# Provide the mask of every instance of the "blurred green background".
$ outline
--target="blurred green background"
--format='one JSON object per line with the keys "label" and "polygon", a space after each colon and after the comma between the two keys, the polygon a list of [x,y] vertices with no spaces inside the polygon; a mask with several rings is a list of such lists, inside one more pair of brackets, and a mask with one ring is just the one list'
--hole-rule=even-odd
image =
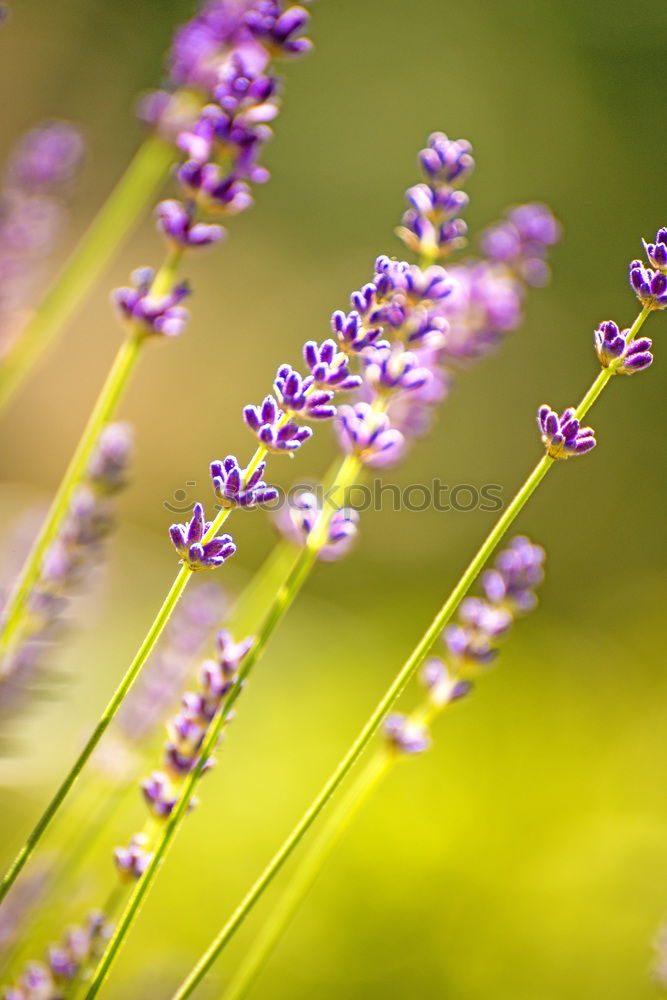
{"label": "blurred green background", "polygon": [[[185,337],[147,352],[122,411],[137,427],[138,458],[103,604],[58,660],[69,679],[20,723],[18,757],[2,763],[2,861],[14,852],[120,676],[175,572],[163,502],[192,480],[191,498],[208,497],[207,462],[250,447],[239,408],[264,396],[278,361],[297,361],[303,339],[327,336],[329,314],[369,277],[376,254],[402,252],[393,235],[406,185],[416,182],[415,153],[434,128],[473,141],[477,163],[467,216],[473,235],[511,202],[539,198],[550,203],[565,226],[550,288],[531,294],[524,326],[497,355],[461,379],[432,436],[414,449],[395,481],[502,483],[507,501],[540,453],[533,413],[544,400],[561,407],[577,400],[595,373],[591,330],[606,317],[627,325],[637,309],[626,283],[626,265],[667,218],[667,153],[662,104],[667,6],[593,0],[473,0],[322,0],[313,6],[314,55],[287,68],[286,103],[266,158],[274,176],[220,250],[189,262],[193,318]],[[600,445],[590,457],[556,468],[518,525],[548,549],[548,576],[538,613],[517,628],[498,665],[475,695],[439,727],[433,752],[399,767],[350,832],[255,989],[260,998],[429,998],[535,1000],[650,998],[657,992],[649,974],[652,938],[667,913],[667,680],[664,673],[665,315],[656,316],[647,331],[656,337],[656,363],[646,376],[614,382],[593,413]],[[105,994],[112,998],[162,997],[180,979],[327,776],[493,521],[491,513],[383,512],[366,516],[354,558],[316,572],[245,693],[218,767],[202,787],[202,803],[185,827]],[[90,152],[64,251],[72,245],[123,169],[140,138],[132,111],[136,93],[157,83],[171,30],[192,8],[175,0],[21,0],[0,35],[3,155],[24,129],[49,116],[71,118],[85,128]],[[60,342],[2,418],[0,507],[5,526],[25,505],[51,496],[119,340],[107,293],[135,267],[159,261],[159,242],[146,218]],[[104,897],[113,880],[107,853],[143,819],[138,793],[105,836],[81,883],[46,911],[45,941]],[[273,534],[261,514],[233,521],[240,552],[223,576],[231,589],[242,584],[270,550]],[[334,450],[326,431],[298,459],[273,464],[277,480],[322,475]],[[214,997],[268,909],[264,901],[201,995]]]}

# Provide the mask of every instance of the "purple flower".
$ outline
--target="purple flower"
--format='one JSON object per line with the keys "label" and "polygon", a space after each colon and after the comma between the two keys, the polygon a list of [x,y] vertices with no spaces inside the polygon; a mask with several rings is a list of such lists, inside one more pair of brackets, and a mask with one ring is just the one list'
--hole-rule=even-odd
{"label": "purple flower", "polygon": [[485,666],[492,662],[498,654],[496,647],[497,640],[511,627],[512,615],[506,610],[492,605],[480,598],[469,598],[462,602],[459,612],[459,624],[448,625],[443,634],[443,638],[450,654],[453,658],[468,665]]}
{"label": "purple flower", "polygon": [[653,270],[644,266],[640,260],[633,260],[630,265],[629,276],[630,284],[643,307],[653,310],[657,310],[667,308],[667,273]]}
{"label": "purple flower", "polygon": [[[321,506],[315,492],[304,489],[289,497],[289,501],[278,513],[275,519],[276,524],[284,537],[298,545],[305,546],[321,515]],[[358,535],[359,513],[351,508],[338,508],[332,515],[328,524],[326,541],[319,547],[318,558],[324,561],[335,561],[347,555]]]}
{"label": "purple flower", "polygon": [[441,708],[466,696],[472,689],[472,682],[465,680],[460,680],[449,671],[444,661],[437,657],[431,657],[425,662],[420,675],[421,682],[428,692],[430,702],[436,707]]}
{"label": "purple flower", "polygon": [[134,271],[131,276],[133,286],[116,289],[113,295],[113,299],[121,314],[127,321],[139,325],[146,334],[154,333],[166,336],[178,336],[184,330],[189,312],[178,304],[190,293],[187,283],[176,284],[171,291],[164,295],[154,296],[151,291],[155,273],[149,268],[142,268]]}
{"label": "purple flower", "polygon": [[382,332],[382,327],[366,328],[359,312],[355,310],[347,314],[340,310],[336,310],[332,315],[331,322],[332,329],[337,338],[341,350],[348,354],[357,354],[377,341]]}
{"label": "purple flower", "polygon": [[547,405],[542,405],[538,411],[538,425],[542,434],[542,440],[546,447],[548,456],[555,459],[565,459],[573,455],[583,454],[591,450],[596,444],[594,433],[591,427],[581,427],[579,421],[575,416],[575,409],[571,407],[564,410],[560,416]]}
{"label": "purple flower", "polygon": [[145,802],[155,817],[159,819],[167,819],[171,813],[178,800],[178,794],[166,774],[160,771],[154,771],[150,776],[142,781],[141,787]]}
{"label": "purple flower", "polygon": [[117,422],[107,425],[102,431],[88,466],[87,479],[98,492],[104,494],[113,494],[127,486],[127,475],[133,452],[133,431],[130,423]]}
{"label": "purple flower", "polygon": [[314,383],[312,376],[304,378],[288,364],[284,364],[279,367],[274,382],[274,389],[279,402],[284,411],[293,415],[308,419],[329,419],[336,415],[336,407],[331,404],[335,393],[331,390],[318,388]]}
{"label": "purple flower", "polygon": [[224,227],[214,224],[193,221],[193,212],[188,211],[182,203],[174,199],[169,199],[159,203],[156,209],[156,215],[159,228],[169,241],[183,248],[199,248],[209,246],[218,242],[225,236]]}
{"label": "purple flower", "polygon": [[393,346],[383,343],[370,349],[363,357],[365,381],[378,393],[393,392],[412,392],[421,389],[428,384],[432,377],[431,370],[420,363],[420,359],[416,354],[404,350],[399,343]]}
{"label": "purple flower", "polygon": [[239,214],[252,206],[253,200],[248,184],[233,174],[224,174],[217,163],[201,163],[195,160],[189,160],[177,169],[176,174],[178,180],[188,193],[195,198],[201,207],[211,212],[228,216]]}
{"label": "purple flower", "polygon": [[532,543],[524,536],[517,536],[511,542],[496,558],[494,567],[483,574],[482,585],[487,598],[492,604],[504,607],[514,613],[524,613],[534,608],[537,600],[534,592],[544,579],[544,567],[545,553],[542,547]]}
{"label": "purple flower", "polygon": [[338,351],[336,343],[333,339],[327,339],[319,345],[314,341],[309,341],[304,344],[303,357],[311,373],[313,384],[337,391],[346,391],[359,387],[362,381],[361,377],[350,372],[350,360],[347,354],[342,351]]}
{"label": "purple flower", "polygon": [[600,324],[595,333],[595,347],[598,358],[603,367],[612,368],[616,373],[625,374],[631,374],[643,370],[651,365],[653,358],[650,352],[652,341],[648,338],[641,338],[627,342],[629,330],[620,331],[617,325],[612,321],[607,321]]}
{"label": "purple flower", "polygon": [[273,56],[301,55],[312,49],[312,42],[300,34],[309,22],[309,14],[303,7],[293,6],[286,9],[276,0],[255,0],[244,18],[244,23],[255,39],[262,43]]}
{"label": "purple flower", "polygon": [[430,748],[431,743],[427,727],[400,713],[392,713],[384,720],[384,735],[389,744],[394,750],[404,754],[412,755],[422,753]]}
{"label": "purple flower", "polygon": [[270,487],[261,479],[266,466],[266,462],[260,462],[252,473],[248,477],[247,470],[241,468],[235,456],[229,455],[222,461],[215,461],[211,463],[210,468],[215,495],[225,507],[253,507],[259,504],[271,502],[277,498],[278,492],[274,487]]}
{"label": "purple flower", "polygon": [[663,227],[656,233],[655,243],[647,243],[643,241],[644,248],[650,264],[655,269],[667,274],[667,227]]}
{"label": "purple flower", "polygon": [[24,135],[14,150],[8,165],[7,178],[10,185],[30,194],[41,193],[58,194],[67,189],[81,165],[85,149],[84,141],[79,131],[67,122],[54,120],[44,122]]}
{"label": "purple flower", "polygon": [[287,417],[281,409],[273,396],[267,395],[260,406],[250,405],[246,406],[243,411],[245,423],[253,432],[262,447],[273,453],[292,453],[299,449],[303,443],[312,436],[312,429],[308,426],[299,426]]}
{"label": "purple flower", "polygon": [[230,535],[226,534],[204,541],[205,537],[211,529],[213,522],[205,522],[203,505],[199,503],[194,505],[192,521],[182,524],[175,524],[170,527],[169,531],[172,542],[183,562],[192,571],[217,568],[235,553],[236,547]]}
{"label": "purple flower", "polygon": [[341,406],[338,411],[336,429],[340,443],[344,451],[351,454],[356,454],[364,465],[377,468],[387,467],[396,464],[403,455],[405,448],[405,440],[400,431],[393,427],[387,414],[376,410],[367,403],[361,402],[351,406]]}
{"label": "purple flower", "polygon": [[540,203],[527,203],[508,210],[503,220],[490,227],[482,234],[481,243],[484,254],[491,260],[506,264],[522,280],[534,287],[544,286],[549,278],[549,268],[545,261],[547,250],[560,240],[561,227],[547,206]]}
{"label": "purple flower", "polygon": [[130,880],[138,880],[144,873],[152,858],[152,853],[146,850],[148,839],[146,835],[139,833],[132,837],[128,847],[117,847],[113,853],[115,865],[122,876]]}
{"label": "purple flower", "polygon": [[430,181],[458,187],[465,181],[474,168],[474,161],[471,154],[472,146],[465,140],[451,140],[442,132],[434,132],[428,137],[427,147],[420,152],[419,161],[422,169]]}

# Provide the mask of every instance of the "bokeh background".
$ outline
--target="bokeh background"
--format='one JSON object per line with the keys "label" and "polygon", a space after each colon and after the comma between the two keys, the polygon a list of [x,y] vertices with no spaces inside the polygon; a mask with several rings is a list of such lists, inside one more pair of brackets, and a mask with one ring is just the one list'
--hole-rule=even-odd
{"label": "bokeh background", "polygon": [[[302,340],[327,335],[329,314],[366,280],[378,252],[401,253],[394,236],[405,187],[416,180],[415,153],[434,128],[473,141],[477,161],[467,216],[473,235],[509,203],[536,198],[550,202],[565,227],[551,286],[530,295],[524,327],[495,356],[461,379],[430,438],[416,447],[395,480],[499,483],[507,500],[540,454],[533,413],[541,401],[566,406],[578,398],[595,373],[591,331],[602,318],[628,324],[637,309],[626,283],[626,264],[667,217],[667,142],[662,124],[661,75],[667,41],[667,6],[592,0],[467,0],[322,0],[313,6],[314,55],[287,68],[287,97],[267,159],[274,176],[219,252],[190,261],[193,320],[183,339],[147,352],[122,411],[137,427],[138,459],[102,600],[88,606],[80,635],[58,654],[62,679],[53,696],[20,719],[11,759],[2,762],[2,861],[10,859],[125,667],[174,573],[164,502],[191,480],[190,497],[208,496],[207,462],[249,447],[239,408],[264,396],[278,361],[297,361]],[[656,363],[648,374],[614,383],[593,412],[600,445],[591,456],[556,469],[521,517],[520,527],[548,548],[548,573],[539,612],[516,629],[494,673],[438,729],[432,753],[399,767],[351,829],[254,991],[258,999],[447,997],[459,999],[653,998],[652,939],[667,913],[667,679],[664,672],[665,542],[665,316],[657,315],[648,331],[656,337]],[[121,998],[167,996],[300,814],[349,742],[488,528],[492,514],[383,511],[364,517],[361,542],[352,560],[317,570],[258,669],[197,811],[187,823],[104,995]],[[171,30],[192,8],[176,0],[21,0],[0,36],[1,149],[4,155],[23,130],[49,116],[69,118],[84,127],[90,150],[63,255],[100,205],[141,138],[132,113],[137,92],[158,83]],[[2,418],[0,508],[7,547],[13,516],[51,496],[119,340],[107,294],[133,267],[158,261],[159,243],[146,217],[60,341]],[[45,908],[36,950],[105,895],[113,881],[107,854],[143,817],[138,794],[132,793],[66,896]],[[260,514],[235,519],[239,553],[223,577],[231,591],[243,585],[272,547],[273,531]],[[322,474],[334,451],[326,431],[292,464],[275,461],[275,478]],[[264,901],[201,995],[215,996],[269,909]],[[90,814],[80,797],[42,857]]]}

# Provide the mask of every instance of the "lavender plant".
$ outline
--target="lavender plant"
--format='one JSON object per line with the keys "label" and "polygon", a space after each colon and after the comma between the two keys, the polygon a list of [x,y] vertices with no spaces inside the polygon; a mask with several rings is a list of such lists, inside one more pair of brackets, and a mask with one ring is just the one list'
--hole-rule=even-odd
{"label": "lavender plant", "polygon": [[[561,417],[545,405],[539,408],[538,421],[545,452],[485,540],[371,715],[360,733],[316,798],[174,995],[173,1000],[185,1000],[203,979],[273,879],[281,869],[383,725],[389,725],[388,736],[406,752],[423,750],[426,745],[426,732],[400,716],[387,717],[396,701],[423,665],[440,633],[447,628],[470,588],[511,525],[554,464],[588,452],[595,444],[595,433],[588,427],[582,427],[581,422],[613,376],[644,370],[650,362],[635,369],[624,367],[622,359],[626,349],[631,352],[645,321],[652,312],[667,308],[667,269],[648,268],[639,260],[630,264],[630,284],[643,307],[624,337],[625,347],[611,364],[605,364],[577,407],[565,411]],[[463,620],[460,625],[449,629],[445,635],[451,652],[462,662],[483,662],[493,655],[493,641],[510,624],[505,610],[475,602],[462,605]],[[491,592],[501,593],[506,586],[502,579],[491,577]],[[640,351],[650,356],[651,342],[646,337]],[[594,339],[596,347],[604,334],[597,330]]]}
{"label": "lavender plant", "polygon": [[[192,126],[184,128],[177,139],[187,158],[176,173],[185,200],[162,202],[158,208],[158,224],[168,246],[165,261],[155,274],[146,268],[134,273],[132,287],[120,289],[114,296],[128,333],[118,353],[41,530],[6,605],[0,632],[0,658],[12,654],[33,586],[38,578],[45,554],[56,535],[100,433],[117,406],[146,341],[181,333],[187,314],[180,303],[189,289],[174,279],[184,253],[221,240],[226,230],[217,222],[207,221],[210,216],[225,218],[249,207],[251,203],[250,184],[266,181],[268,172],[257,160],[271,132],[267,123],[277,115],[277,79],[269,66],[275,54],[291,54],[308,48],[309,43],[298,38],[309,17],[303,8],[285,8],[279,3],[248,3],[243,0],[213,0],[176,42],[174,60],[179,65],[179,54],[187,53],[188,65],[208,68],[215,102],[205,106]],[[1,901],[103,735],[150,652],[195,569],[205,564],[186,559],[148,634],[95,729],[0,887]],[[195,518],[187,530],[192,532],[191,543],[219,556],[217,565],[235,551],[231,539],[214,540],[227,514],[223,515],[195,540],[200,519]],[[283,437],[290,432],[284,427],[277,432]]]}
{"label": "lavender plant", "polygon": [[65,518],[56,536],[46,551],[39,574],[32,588],[11,655],[7,656],[0,671],[0,714],[6,717],[14,712],[18,704],[24,704],[34,688],[34,682],[44,675],[54,639],[63,631],[63,615],[73,596],[90,584],[90,577],[101,564],[108,535],[114,529],[116,518],[115,497],[126,484],[132,452],[132,432],[128,424],[107,424],[100,436],[83,481],[72,494]]}
{"label": "lavender plant", "polygon": [[471,693],[476,678],[483,675],[495,664],[499,651],[499,642],[506,637],[515,619],[529,613],[537,604],[536,589],[544,578],[544,550],[523,536],[518,536],[497,556],[495,566],[482,576],[483,597],[465,598],[459,609],[459,624],[447,626],[441,637],[445,650],[445,657],[435,656],[425,662],[420,675],[422,697],[410,715],[395,712],[387,715],[383,723],[384,739],[381,746],[360,771],[314,840],[224,992],[224,1000],[237,1000],[246,995],[353,818],[379,784],[400,761],[422,754],[431,748],[430,729],[440,714]]}
{"label": "lavender plant", "polygon": [[[376,260],[373,281],[351,296],[352,312],[335,311],[331,324],[338,341],[307,342],[303,355],[311,374],[305,378],[288,365],[278,367],[273,394],[244,410],[244,420],[261,445],[244,472],[235,455],[211,464],[213,486],[223,511],[208,528],[201,505],[197,505],[191,522],[171,527],[172,540],[186,565],[194,569],[206,568],[232,543],[228,536],[214,536],[234,506],[249,507],[274,498],[274,492],[263,480],[266,453],[295,453],[312,434],[312,426],[297,421],[336,418],[336,430],[345,458],[330,478],[329,503],[315,514],[312,498],[304,503],[311,508],[300,522],[303,548],[267,609],[254,638],[231,648],[243,650],[230,667],[223,656],[216,669],[205,663],[201,690],[184,698],[185,712],[171,723],[165,770],[153,774],[143,785],[144,794],[155,815],[168,821],[153,851],[148,850],[144,832],[134,836],[122,855],[138,882],[89,987],[88,996],[95,996],[131,926],[185,814],[193,804],[192,793],[201,775],[210,767],[212,753],[241,690],[276,627],[295,598],[318,557],[331,554],[350,532],[351,513],[338,505],[365,468],[389,467],[401,459],[411,438],[429,426],[429,409],[442,398],[446,374],[440,363],[448,334],[447,301],[456,284],[442,267],[411,265],[382,256]],[[474,269],[514,292],[514,320],[501,326],[491,311],[469,303],[455,308],[461,346],[464,322],[477,345],[471,358],[487,352],[504,330],[518,322],[523,285],[505,263],[493,260]],[[434,190],[442,197],[469,174],[473,164],[468,143],[450,141],[443,133],[434,133],[419,159]],[[463,222],[441,230],[439,256],[461,245]],[[549,237],[538,246],[542,258],[558,226],[542,206],[526,206],[525,212],[551,218]],[[358,391],[360,398],[354,405],[333,406],[334,394],[345,389]],[[410,214],[403,220],[417,226],[417,219]],[[349,366],[356,361],[359,375]],[[465,204],[462,192],[456,204]]]}

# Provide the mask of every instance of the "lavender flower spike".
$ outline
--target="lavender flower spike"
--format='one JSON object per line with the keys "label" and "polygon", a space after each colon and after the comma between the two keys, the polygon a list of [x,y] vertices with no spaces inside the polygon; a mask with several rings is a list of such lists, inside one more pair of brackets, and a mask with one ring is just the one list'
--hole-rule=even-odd
{"label": "lavender flower spike", "polygon": [[266,466],[266,462],[260,462],[252,474],[246,479],[247,471],[241,468],[235,456],[229,455],[222,461],[215,461],[211,463],[210,468],[215,495],[225,507],[252,507],[275,500],[279,492],[273,487],[268,486],[261,478]]}
{"label": "lavender flower spike", "polygon": [[659,310],[667,308],[667,272],[655,271],[646,267],[640,260],[635,260],[630,263],[629,277],[630,283],[641,304],[646,308],[653,310]]}
{"label": "lavender flower spike", "polygon": [[142,876],[153,855],[145,849],[149,840],[145,834],[139,833],[133,836],[127,848],[121,847],[116,848],[113,853],[116,866],[121,876],[131,880],[137,880]]}
{"label": "lavender flower spike", "polygon": [[534,592],[544,579],[544,567],[545,553],[543,547],[533,544],[526,536],[516,536],[506,548],[500,552],[495,561],[494,567],[483,574],[482,583],[487,599],[493,604],[506,608],[513,614],[524,613],[533,609],[538,601]]}
{"label": "lavender flower spike", "polygon": [[295,416],[311,419],[330,419],[336,414],[336,407],[330,404],[334,396],[333,390],[317,388],[314,384],[312,376],[304,378],[288,364],[284,364],[279,367],[274,382],[274,388],[281,406],[285,411]]}
{"label": "lavender flower spike", "polygon": [[273,396],[267,395],[260,406],[250,405],[246,406],[243,413],[245,422],[262,446],[273,453],[292,453],[299,449],[303,443],[311,437],[313,432],[309,426],[299,426],[287,417]]}
{"label": "lavender flower spike", "polygon": [[[321,511],[321,506],[315,493],[305,489],[297,492],[278,513],[275,519],[276,526],[286,539],[300,546],[305,546],[318,521]],[[319,547],[318,558],[324,561],[335,561],[345,556],[350,550],[358,534],[359,514],[352,508],[338,508],[332,515],[329,522],[326,542]]]}
{"label": "lavender flower spike", "polygon": [[589,427],[580,427],[579,420],[574,417],[575,410],[571,407],[563,411],[560,416],[547,405],[542,405],[538,411],[538,425],[542,434],[542,440],[547,449],[547,454],[553,459],[566,459],[571,456],[583,454],[589,451],[595,446],[596,442],[593,429]]}
{"label": "lavender flower spike", "polygon": [[172,542],[183,562],[193,571],[216,568],[221,565],[236,552],[236,547],[230,535],[224,534],[206,542],[202,541],[214,522],[205,522],[203,506],[199,503],[194,505],[192,521],[183,524],[173,524],[169,530]]}
{"label": "lavender flower spike", "polygon": [[617,325],[612,321],[605,321],[597,328],[594,335],[596,353],[602,366],[606,368],[612,368],[616,373],[625,374],[632,374],[645,369],[652,364],[653,358],[651,353],[652,341],[648,338],[643,337],[628,343],[629,330],[620,331]]}
{"label": "lavender flower spike", "polygon": [[367,403],[361,402],[352,406],[348,405],[339,408],[336,425],[336,429],[342,449],[350,454],[356,454],[364,465],[377,468],[388,467],[399,461],[405,449],[405,439],[399,430],[391,426],[390,418],[384,413],[376,411]]}
{"label": "lavender flower spike", "polygon": [[310,370],[314,385],[336,391],[346,391],[359,387],[362,382],[361,376],[350,373],[350,360],[347,354],[342,351],[338,351],[336,343],[333,339],[327,339],[319,345],[314,341],[309,341],[304,344],[303,357]]}

